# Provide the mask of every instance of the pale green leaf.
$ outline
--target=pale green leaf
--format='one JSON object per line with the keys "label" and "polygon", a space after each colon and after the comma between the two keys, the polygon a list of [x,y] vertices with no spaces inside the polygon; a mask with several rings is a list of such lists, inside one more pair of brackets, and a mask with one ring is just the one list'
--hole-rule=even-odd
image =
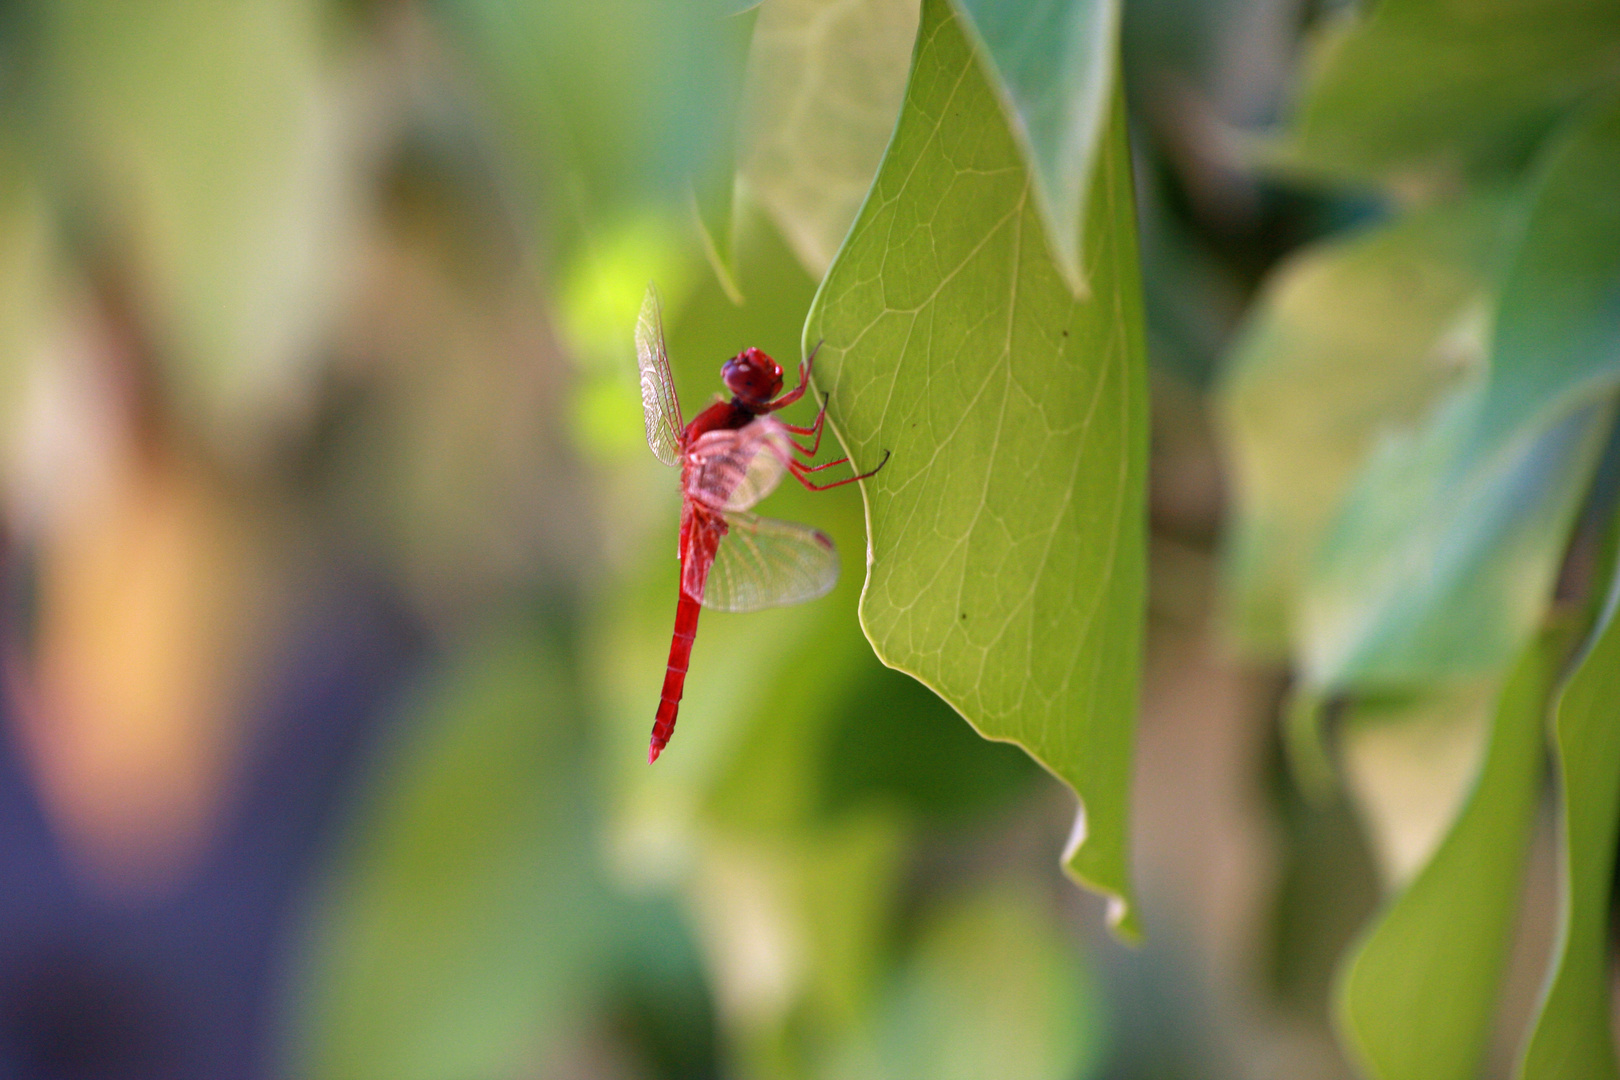
{"label": "pale green leaf", "polygon": [[704,252],[728,297],[735,305],[745,301],[737,280],[737,227],[740,208],[735,203],[738,123],[737,119],[745,83],[745,67],[757,14],[752,7],[729,13],[722,11],[699,25],[714,38],[719,58],[705,73],[718,106],[706,117],[713,131],[712,151],[699,160],[691,180],[692,204]]}
{"label": "pale green leaf", "polygon": [[1419,419],[1443,390],[1484,365],[1487,267],[1502,230],[1505,207],[1500,200],[1477,198],[1409,214],[1355,235],[1310,247],[1273,274],[1228,358],[1216,408],[1230,465],[1234,504],[1226,551],[1226,594],[1234,630],[1245,646],[1260,653],[1284,654],[1297,633],[1297,594],[1349,484],[1381,437]]}
{"label": "pale green leaf", "polygon": [[1283,162],[1318,173],[1357,180],[1435,180],[1464,171],[1514,165],[1559,116],[1594,88],[1617,77],[1616,57],[1620,44],[1620,7],[1607,0],[1385,0],[1326,29],[1319,42],[1289,136],[1279,149]]}
{"label": "pale green leaf", "polygon": [[1576,118],[1539,160],[1522,240],[1503,288],[1489,389],[1477,424],[1480,439],[1515,432],[1620,383],[1620,198],[1615,198],[1616,178],[1620,176],[1620,93],[1610,93]]}
{"label": "pale green leaf", "polygon": [[1034,201],[1046,226],[1049,253],[1077,295],[1089,287],[1084,258],[1093,171],[1109,127],[1109,112],[1116,94],[1119,0],[1045,0],[1036,4],[1017,0],[955,0],[968,34],[987,61],[1030,172]]}
{"label": "pale green leaf", "polygon": [[853,222],[880,163],[898,114],[918,18],[917,0],[768,0],[759,12],[749,55],[740,135],[739,180],[745,194],[763,206],[809,272],[819,278],[828,267]]}
{"label": "pale green leaf", "polygon": [[1346,705],[1339,727],[1339,752],[1347,791],[1352,795],[1386,886],[1392,891],[1402,888],[1424,867],[1444,839],[1475,784],[1501,688],[1500,679],[1488,678],[1458,685],[1430,688],[1410,696],[1360,698]]}
{"label": "pale green leaf", "polygon": [[1611,1035],[1610,902],[1617,834],[1620,830],[1620,698],[1620,622],[1612,618],[1619,593],[1612,583],[1609,603],[1600,620],[1600,632],[1557,698],[1554,728],[1560,795],[1559,849],[1561,896],[1554,964],[1518,1074],[1521,1080],[1611,1080],[1620,1076]]}
{"label": "pale green leaf", "polygon": [[1528,650],[1500,696],[1485,761],[1462,813],[1426,867],[1375,921],[1365,937],[1349,953],[1338,984],[1337,1013],[1344,1041],[1372,1080],[1465,1080],[1476,1075],[1488,1039],[1516,912],[1542,772],[1543,722],[1548,696],[1564,653],[1565,636],[1548,633]]}
{"label": "pale green leaf", "polygon": [[1301,652],[1307,680],[1319,687],[1394,686],[1439,677],[1469,677],[1500,668],[1522,647],[1545,608],[1576,510],[1585,492],[1613,414],[1613,390],[1620,366],[1620,221],[1610,183],[1620,160],[1620,98],[1610,97],[1579,116],[1562,138],[1551,141],[1527,192],[1521,238],[1512,252],[1495,306],[1489,378],[1458,389],[1417,432],[1387,441],[1362,472],[1331,532],[1305,590]]}
{"label": "pale green leaf", "polygon": [[534,212],[546,223],[548,244],[565,252],[597,228],[644,211],[648,204],[691,216],[695,203],[700,224],[712,232],[716,258],[729,259],[732,148],[751,13],[736,18],[740,5],[721,0],[670,3],[663,0],[596,0],[592,3],[535,3],[530,0],[437,0],[431,7],[472,59],[471,72],[482,84],[492,111],[501,123],[502,149],[524,167],[513,175],[528,186]]}
{"label": "pale green leaf", "polygon": [[1026,886],[1004,885],[950,902],[928,918],[895,992],[879,1018],[880,1034],[873,1067],[847,1069],[837,1077],[927,1077],[931,1080],[1069,1080],[1092,1075],[1101,1055],[1103,1028],[1099,996],[1087,969],[1039,896]]}
{"label": "pale green leaf", "polygon": [[762,1078],[798,1074],[833,1040],[865,1025],[884,966],[883,941],[893,922],[902,879],[904,832],[889,813],[855,814],[811,829],[802,821],[797,829],[748,837],[741,821],[715,829],[707,839],[684,893],[704,951],[736,1075]]}
{"label": "pale green leaf", "polygon": [[1088,298],[1077,300],[1050,257],[1022,158],[984,73],[946,0],[928,0],[901,121],[869,200],[822,287],[806,327],[806,342],[821,342],[817,382],[831,392],[831,415],[857,467],[870,468],[893,456],[864,488],[868,518],[868,575],[861,602],[862,625],[882,661],[921,678],[987,737],[1017,742],[1078,792],[1085,807],[1067,865],[1080,880],[1113,896],[1118,919],[1127,895],[1126,820],[1143,606],[1146,403],[1140,300],[1123,109],[1117,96],[1088,205]]}
{"label": "pale green leaf", "polygon": [[343,128],[346,118],[326,64],[322,6],[310,0],[253,0],[232,4],[187,0],[140,8],[76,0],[48,4],[46,77],[64,165],[77,180],[81,211],[96,230],[91,254],[144,309],[144,331],[159,352],[178,406],[223,440],[237,441],[296,409],[311,390],[319,339],[342,296],[342,272],[358,235],[350,228],[360,160]]}
{"label": "pale green leaf", "polygon": [[1573,521],[1600,454],[1614,411],[1607,400],[1582,406],[1543,430],[1528,432],[1498,452],[1471,459],[1464,450],[1473,435],[1479,387],[1470,387],[1445,404],[1426,428],[1408,438],[1391,438],[1365,467],[1325,545],[1304,596],[1300,661],[1306,683],[1323,688],[1402,689],[1434,679],[1468,679],[1497,670],[1521,648],[1545,611]]}

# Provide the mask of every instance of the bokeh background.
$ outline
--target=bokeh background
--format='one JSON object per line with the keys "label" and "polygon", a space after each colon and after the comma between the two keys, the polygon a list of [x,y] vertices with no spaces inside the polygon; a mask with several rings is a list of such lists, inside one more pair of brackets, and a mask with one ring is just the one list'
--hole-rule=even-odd
{"label": "bokeh background", "polygon": [[[652,770],[644,755],[675,603],[678,485],[643,443],[631,332],[647,280],[662,289],[676,376],[689,413],[716,389],[720,361],[753,344],[792,364],[833,225],[783,223],[771,195],[794,182],[748,134],[756,110],[774,108],[768,36],[792,4],[731,16],[723,4],[619,0],[172,0],[0,2],[0,588],[0,1077],[390,1078],[1305,1078],[1349,1075],[1326,1021],[1331,966],[1378,899],[1375,857],[1343,794],[1307,801],[1287,774],[1276,733],[1283,669],[1239,658],[1217,614],[1224,485],[1208,404],[1229,346],[1269,268],[1300,245],[1379,215],[1380,201],[1268,173],[1251,143],[1286,117],[1310,33],[1336,6],[1304,0],[1130,0],[1124,30],[1154,377],[1151,598],[1135,794],[1135,861],[1146,941],[1129,949],[1106,935],[1102,906],[1059,872],[1073,797],[1014,747],[987,743],[920,685],[877,664],[856,623],[864,523],[857,491],[776,494],[770,513],[825,528],[845,552],[845,580],[817,604],[748,616],[704,615],[676,741]],[[915,18],[902,4],[854,38],[891,110],[843,118],[849,144],[816,147],[874,169],[899,101]],[[1544,837],[1533,855],[1528,925],[1550,927],[1552,860]],[[734,257],[718,267],[701,226],[717,199],[734,223]],[[1525,960],[1511,973],[1504,1011],[1527,1016],[1539,973]],[[859,188],[825,192],[829,221],[854,214]]]}

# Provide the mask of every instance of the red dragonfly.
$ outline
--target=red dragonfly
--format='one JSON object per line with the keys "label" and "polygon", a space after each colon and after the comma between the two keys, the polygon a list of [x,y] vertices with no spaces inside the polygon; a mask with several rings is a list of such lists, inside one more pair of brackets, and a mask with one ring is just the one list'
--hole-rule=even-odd
{"label": "red dragonfly", "polygon": [[[826,484],[814,484],[807,475],[847,463],[847,458],[814,466],[806,463],[818,450],[826,412],[825,397],[813,423],[805,428],[786,423],[771,415],[804,396],[814,355],[800,364],[798,386],[784,394],[782,368],[762,350],[750,347],[725,362],[720,372],[732,399],[718,399],[686,425],[679,407],[667,355],[657,292],[650,286],[637,323],[636,337],[647,438],[652,451],[663,464],[680,467],[683,499],[679,539],[680,591],[668,664],[647,758],[655,761],[669,741],[674,728],[701,607],[740,613],[811,600],[827,593],[836,583],[840,564],[830,537],[808,526],[748,514],[788,473],[810,490],[822,491],[869,477],[887,461],[888,455],[871,471]],[[795,435],[811,439],[809,446],[796,442]]]}

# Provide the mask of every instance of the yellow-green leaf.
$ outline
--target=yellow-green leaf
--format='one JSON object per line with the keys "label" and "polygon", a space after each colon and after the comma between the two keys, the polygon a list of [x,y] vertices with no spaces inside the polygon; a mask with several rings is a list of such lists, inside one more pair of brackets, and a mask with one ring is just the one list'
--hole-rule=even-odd
{"label": "yellow-green leaf", "polygon": [[743,105],[738,177],[745,194],[763,206],[807,270],[818,277],[827,269],[854,220],[882,158],[901,103],[918,14],[916,0],[867,0],[853,4],[835,0],[770,0],[760,9],[750,49]]}
{"label": "yellow-green leaf", "polygon": [[1119,0],[1050,0],[1040,4],[1020,0],[955,0],[970,39],[978,46],[1012,123],[1012,131],[1026,158],[1034,200],[1046,226],[1049,254],[1076,293],[1083,293],[1089,284],[1083,260],[1089,203],[1087,195],[1096,161],[1108,131],[1111,104],[1116,93]]}
{"label": "yellow-green leaf", "polygon": [[881,659],[928,684],[988,738],[1017,742],[1080,794],[1084,808],[1066,864],[1081,881],[1116,898],[1114,916],[1124,918],[1127,887],[1126,822],[1144,590],[1144,497],[1147,430],[1141,311],[1124,110],[1117,93],[1087,203],[1087,299],[1077,300],[1051,256],[1021,155],[987,78],[947,0],[927,0],[902,117],[870,197],[820,291],[805,330],[808,345],[821,341],[817,383],[831,392],[831,417],[858,468],[889,462],[864,488],[869,526],[868,575],[861,603],[861,622]]}
{"label": "yellow-green leaf", "polygon": [[1612,618],[1617,594],[1612,593],[1597,638],[1558,696],[1554,726],[1561,813],[1559,851],[1562,896],[1554,967],[1519,1071],[1520,1080],[1611,1080],[1619,1076],[1611,1034],[1611,984],[1609,962],[1610,893],[1613,876],[1616,836],[1620,829],[1620,637],[1620,622]]}
{"label": "yellow-green leaf", "polygon": [[1461,814],[1427,866],[1378,918],[1366,936],[1349,954],[1338,987],[1338,1017],[1345,1042],[1373,1080],[1466,1080],[1475,1075],[1488,1040],[1515,915],[1542,770],[1542,734],[1546,703],[1564,651],[1565,636],[1549,633],[1528,649],[1498,700],[1490,744],[1476,784]]}

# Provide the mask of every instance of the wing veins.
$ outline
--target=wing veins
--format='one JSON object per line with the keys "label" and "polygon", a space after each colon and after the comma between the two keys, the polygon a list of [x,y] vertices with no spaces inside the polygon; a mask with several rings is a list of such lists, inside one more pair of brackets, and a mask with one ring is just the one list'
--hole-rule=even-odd
{"label": "wing veins", "polygon": [[685,426],[674,384],[662,327],[661,304],[655,287],[650,282],[636,325],[636,339],[647,440],[655,455],[666,465],[679,465],[679,453]]}
{"label": "wing veins", "polygon": [[836,584],[839,568],[837,554],[829,536],[808,526],[732,511],[722,513],[727,529],[708,572],[701,603],[715,611],[744,612],[804,602],[826,594]]}

